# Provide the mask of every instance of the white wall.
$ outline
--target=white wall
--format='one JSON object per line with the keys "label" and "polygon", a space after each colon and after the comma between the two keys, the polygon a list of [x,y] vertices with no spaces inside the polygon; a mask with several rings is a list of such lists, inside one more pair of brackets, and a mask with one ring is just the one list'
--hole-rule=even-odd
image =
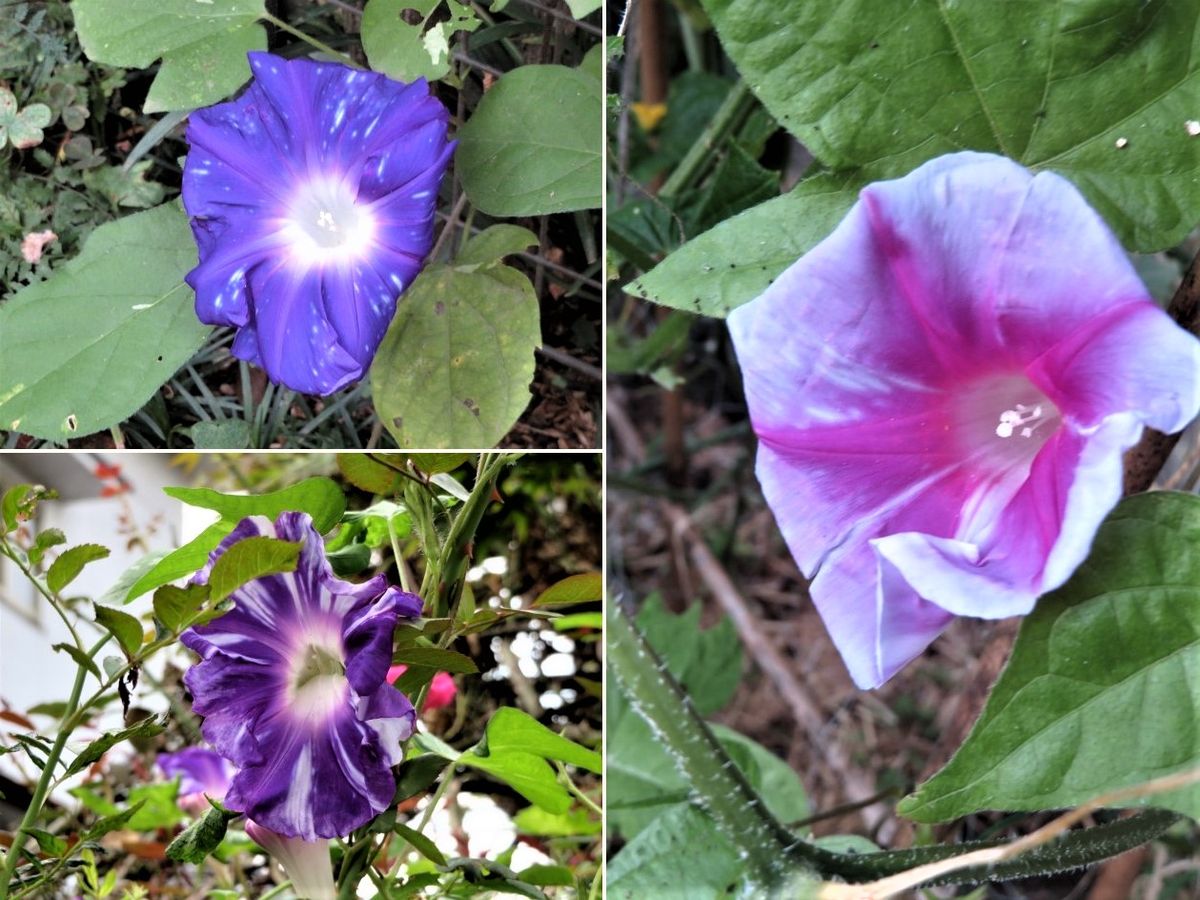
{"label": "white wall", "polygon": [[[98,543],[111,549],[110,557],[90,563],[64,593],[72,597],[99,597],[132,565],[148,552],[178,546],[183,537],[182,505],[162,492],[163,486],[185,484],[190,480],[184,472],[170,465],[172,455],[138,453],[106,454],[48,453],[44,451],[34,454],[11,453],[0,456],[0,488],[17,483],[39,483],[58,490],[62,498],[42,504],[34,528],[61,528],[68,541],[50,554],[77,544]],[[22,714],[37,703],[66,700],[75,675],[75,665],[67,655],[50,649],[57,642],[73,643],[65,626],[43,598],[34,595],[10,562],[0,560],[8,568],[0,577],[0,704]],[[101,497],[102,486],[116,484],[116,479],[99,480],[94,473],[101,462],[119,465],[127,491],[114,497]],[[32,768],[21,752],[0,757],[0,774],[25,782]],[[84,644],[91,645],[101,633],[91,623],[91,603],[81,603],[74,623]],[[53,719],[39,715],[33,718],[43,735],[53,738]],[[149,610],[150,599],[147,595],[125,608],[135,616]],[[121,727],[119,706],[100,725],[105,728]],[[84,731],[68,746],[78,750],[96,732]],[[21,731],[16,725],[0,719],[0,733]],[[85,683],[85,694],[98,687],[90,675]],[[146,704],[157,711],[164,703]]]}

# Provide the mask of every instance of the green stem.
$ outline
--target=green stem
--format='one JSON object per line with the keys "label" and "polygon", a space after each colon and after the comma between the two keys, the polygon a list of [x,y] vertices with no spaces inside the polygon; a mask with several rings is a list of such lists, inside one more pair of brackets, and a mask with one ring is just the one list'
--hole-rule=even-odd
{"label": "green stem", "polygon": [[20,570],[23,575],[49,603],[61,619],[71,635],[76,647],[82,652],[84,647],[82,642],[65,611],[61,606],[58,599],[32,570],[32,567],[26,566],[20,554],[14,551],[11,546],[6,540],[0,539],[0,553],[14,563]]}
{"label": "green stem", "polygon": [[423,833],[439,803],[440,803],[453,779],[454,770],[457,764],[451,762],[443,772],[438,788],[423,811],[422,817],[416,828],[417,833]]}
{"label": "green stem", "polygon": [[349,66],[356,68],[362,68],[351,57],[336,50],[315,38],[295,28],[289,24],[268,12],[263,11],[259,17],[280,29],[305,42]]}
{"label": "green stem", "polygon": [[602,862],[597,868],[596,872],[589,887],[588,900],[597,900],[601,895],[601,889],[604,879],[605,870]]}
{"label": "green stem", "polygon": [[736,849],[745,863],[745,876],[751,887],[772,897],[786,890],[793,891],[792,896],[803,895],[800,886],[814,882],[812,862],[804,858],[811,848],[788,831],[767,809],[762,797],[751,786],[692,705],[690,699],[617,603],[609,603],[606,615],[606,640],[609,668],[636,712],[649,724],[717,828]]}
{"label": "green stem", "polygon": [[554,762],[560,777],[559,779],[569,792],[582,802],[586,807],[599,816],[603,816],[603,810],[575,784],[568,774],[564,764],[560,762]]}
{"label": "green stem", "polygon": [[[44,805],[55,768],[69,738],[74,729],[67,724],[68,717],[72,717],[79,704],[87,671],[83,666],[78,666],[64,715],[64,723],[52,746],[26,811],[14,836],[9,851],[5,854],[3,867],[0,871],[0,900],[5,900],[8,896],[11,882],[16,870],[23,846]],[[89,656],[97,653],[109,639],[107,635],[91,650]]]}
{"label": "green stem", "polygon": [[[444,609],[453,622],[465,577],[471,558],[475,533],[491,499],[495,481],[505,461],[504,454],[484,454],[479,457],[475,485],[453,522],[443,544],[439,567],[438,599],[436,608],[439,612]],[[453,628],[448,628],[438,645],[444,647],[453,639]]]}
{"label": "green stem", "polygon": [[658,194],[661,199],[668,201],[696,182],[704,167],[711,161],[712,151],[724,143],[742,123],[754,104],[754,98],[745,82],[739,80],[729,91],[712,119],[680,163],[663,184]]}
{"label": "green stem", "polygon": [[286,890],[292,886],[292,881],[288,880],[272,889],[261,897],[260,900],[271,900],[276,897],[281,895]]}

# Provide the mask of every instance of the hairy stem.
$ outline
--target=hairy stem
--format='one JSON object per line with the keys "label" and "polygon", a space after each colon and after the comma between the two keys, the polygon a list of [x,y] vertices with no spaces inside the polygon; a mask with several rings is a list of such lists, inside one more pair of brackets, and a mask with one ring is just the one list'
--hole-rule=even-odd
{"label": "hairy stem", "polygon": [[648,723],[715,824],[745,862],[745,876],[752,891],[774,896],[786,889],[799,896],[801,884],[815,884],[809,856],[814,849],[790,833],[767,809],[760,795],[753,789],[692,705],[690,699],[617,603],[607,604],[606,631],[610,670],[636,712]]}

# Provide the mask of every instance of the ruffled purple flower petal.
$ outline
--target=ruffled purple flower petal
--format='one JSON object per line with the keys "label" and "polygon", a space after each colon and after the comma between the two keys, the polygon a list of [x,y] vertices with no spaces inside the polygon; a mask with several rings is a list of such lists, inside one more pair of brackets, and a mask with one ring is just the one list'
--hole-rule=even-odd
{"label": "ruffled purple flower petal", "polygon": [[834,233],[787,270],[762,296],[732,312],[728,321],[744,376],[751,419],[760,440],[757,474],[791,551],[811,583],[814,600],[857,685],[876,687],[926,647],[955,615],[995,618],[1029,612],[1040,595],[1062,584],[1087,555],[1098,526],[1121,496],[1121,454],[1138,440],[1145,425],[1169,432],[1183,428],[1200,411],[1200,344],[1153,304],[1116,239],[1071,183],[1049,172],[1033,174],[1009,160],[988,154],[960,153],[933,160],[902,179],[869,185]]}
{"label": "ruffled purple flower petal", "polygon": [[196,311],[202,322],[239,328],[231,352],[264,368],[272,380],[304,393],[329,394],[364,375],[395,312],[397,299],[416,277],[431,246],[438,189],[455,144],[447,140],[448,113],[422,80],[406,85],[382,75],[332,63],[284,59],[265,53],[249,53],[254,79],[240,98],[192,113],[187,135],[190,146],[183,177],[183,199],[199,249],[199,264],[186,278],[196,293]]}
{"label": "ruffled purple flower petal", "polygon": [[233,609],[213,622],[187,630],[180,639],[203,660],[184,675],[196,712],[205,717],[202,730],[206,740],[238,767],[224,803],[278,834],[310,840],[346,835],[388,807],[396,790],[390,768],[402,759],[401,742],[411,735],[416,717],[411,703],[385,681],[392,654],[392,634],[400,618],[420,615],[421,599],[388,586],[382,575],[356,585],[336,579],[325,556],[323,542],[306,513],[282,513],[273,524],[244,519],[213,553],[197,580],[206,581],[213,564],[232,544],[259,533],[303,543],[296,571],[256,579],[232,594]]}

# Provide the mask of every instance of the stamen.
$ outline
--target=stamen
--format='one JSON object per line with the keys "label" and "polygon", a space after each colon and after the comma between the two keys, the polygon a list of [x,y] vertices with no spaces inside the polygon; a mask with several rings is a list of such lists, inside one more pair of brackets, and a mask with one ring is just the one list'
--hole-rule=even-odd
{"label": "stamen", "polygon": [[1018,426],[1022,426],[1019,433],[1022,438],[1030,438],[1039,427],[1052,417],[1046,414],[1041,404],[1028,405],[1017,403],[1015,409],[1005,410],[1000,414],[999,423],[995,430],[996,435],[1002,438],[1008,438],[1013,436]]}

